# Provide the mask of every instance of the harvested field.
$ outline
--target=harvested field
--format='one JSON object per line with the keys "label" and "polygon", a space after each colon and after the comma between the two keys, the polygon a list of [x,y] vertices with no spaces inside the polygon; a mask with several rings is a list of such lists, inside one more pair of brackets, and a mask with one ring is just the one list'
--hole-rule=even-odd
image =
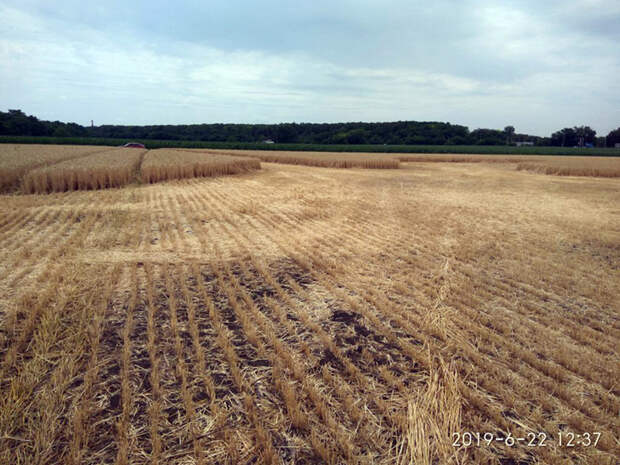
{"label": "harvested field", "polygon": [[137,171],[146,150],[123,148],[115,148],[88,156],[70,160],[28,172],[23,181],[22,190],[26,193],[37,193],[62,192],[77,190],[87,190],[120,187],[136,180]]}
{"label": "harvested field", "polygon": [[[317,463],[420,464],[616,464],[620,455],[620,376],[620,181],[616,179],[543,177],[487,163],[406,163],[399,170],[328,169],[265,163],[260,176],[251,174],[41,196],[2,196],[0,203],[0,463],[74,464]],[[492,440],[467,447],[464,432],[490,433]],[[526,438],[511,445],[496,438]]]}
{"label": "harvested field", "polygon": [[141,177],[144,182],[150,183],[174,179],[181,179],[199,177],[210,177],[243,173],[253,170],[260,169],[260,162],[254,158],[242,157],[234,157],[208,153],[193,152],[186,150],[178,150],[160,149],[151,151],[146,156],[141,168]]}
{"label": "harvested field", "polygon": [[[524,161],[530,161],[547,158],[542,156],[524,155],[487,155],[481,154],[477,155],[473,154],[394,154],[393,156],[402,162],[418,162],[461,163],[516,163]],[[564,159],[568,157],[560,157]]]}
{"label": "harvested field", "polygon": [[33,169],[46,166],[110,149],[109,147],[93,146],[61,146],[39,145],[0,144],[0,192],[5,192],[17,189],[21,183],[24,174]]}
{"label": "harvested field", "polygon": [[395,169],[399,167],[399,163],[395,156],[383,154],[357,153],[336,153],[314,152],[299,152],[247,150],[211,150],[207,151],[195,149],[196,152],[213,153],[228,155],[245,156],[257,158],[265,162],[333,168],[355,168],[378,169]]}
{"label": "harvested field", "polygon": [[515,169],[550,175],[567,176],[613,177],[620,177],[620,158],[604,157],[561,157],[561,159],[554,159],[554,157],[546,157],[542,160],[526,161],[521,161]]}

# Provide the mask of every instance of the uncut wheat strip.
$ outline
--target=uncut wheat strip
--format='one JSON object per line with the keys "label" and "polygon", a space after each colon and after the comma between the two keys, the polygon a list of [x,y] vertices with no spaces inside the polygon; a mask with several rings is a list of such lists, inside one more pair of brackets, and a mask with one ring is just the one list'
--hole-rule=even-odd
{"label": "uncut wheat strip", "polygon": [[237,151],[215,150],[203,151],[203,153],[221,154],[228,156],[248,156],[258,158],[266,162],[319,167],[332,168],[359,168],[382,169],[394,169],[399,167],[399,160],[394,156],[383,154],[356,154],[352,153],[294,152]]}
{"label": "uncut wheat strip", "polygon": [[525,171],[547,175],[566,176],[581,176],[615,178],[620,176],[620,168],[615,168],[611,167],[607,168],[588,167],[566,166],[553,166],[540,162],[538,163],[519,163],[516,167],[516,171]]}
{"label": "uncut wheat strip", "polygon": [[131,390],[130,376],[131,364],[131,348],[132,344],[131,337],[134,313],[138,294],[137,265],[130,265],[131,283],[130,295],[126,311],[126,316],[123,328],[123,343],[121,355],[121,370],[120,374],[121,384],[121,399],[122,411],[120,419],[116,426],[117,430],[118,451],[116,457],[116,463],[120,465],[128,465],[132,439],[130,429],[130,416],[132,408],[133,396]]}
{"label": "uncut wheat strip", "polygon": [[[262,451],[261,460],[265,463],[277,463],[277,459],[278,455],[273,444],[273,440],[272,433],[264,425],[258,410],[259,405],[253,397],[251,387],[248,381],[241,371],[240,366],[239,356],[231,342],[232,338],[231,331],[224,325],[221,314],[216,308],[205,287],[202,279],[198,279],[198,287],[203,300],[206,304],[209,315],[217,332],[216,342],[220,347],[224,354],[230,369],[231,376],[238,390],[241,393],[246,416],[254,428],[256,447]],[[201,276],[198,272],[196,276]],[[197,266],[195,270],[197,273]]]}
{"label": "uncut wheat strip", "polygon": [[[499,417],[500,423],[500,425],[502,420],[503,420],[501,416],[497,415],[496,416],[498,419]],[[273,227],[273,225],[269,225],[272,227]],[[470,401],[472,400],[470,397]],[[480,403],[480,401],[477,402]],[[504,422],[505,424],[505,421]]]}
{"label": "uncut wheat strip", "polygon": [[98,153],[81,158],[69,160],[49,167],[35,169],[27,173],[23,182],[24,192],[31,193],[63,192],[73,190],[98,189],[113,187],[120,187],[131,182],[137,167],[141,160],[143,151],[134,149],[116,149]]}
{"label": "uncut wheat strip", "polygon": [[110,148],[92,147],[58,146],[16,146],[15,152],[11,154],[0,153],[0,190],[6,190],[18,187],[23,176],[29,171],[34,169],[59,163],[69,160],[86,156],[100,152],[110,150]]}
{"label": "uncut wheat strip", "polygon": [[149,183],[167,180],[198,177],[209,177],[241,173],[260,168],[260,162],[255,159],[236,157],[226,157],[210,154],[202,154],[195,152],[168,150],[156,150],[150,152],[142,164],[141,171],[142,178]]}

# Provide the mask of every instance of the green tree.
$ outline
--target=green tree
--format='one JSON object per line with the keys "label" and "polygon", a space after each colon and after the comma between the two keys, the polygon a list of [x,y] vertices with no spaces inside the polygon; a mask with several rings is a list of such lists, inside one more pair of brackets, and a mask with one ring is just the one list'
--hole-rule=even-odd
{"label": "green tree", "polygon": [[609,133],[606,137],[606,143],[607,147],[614,147],[616,143],[620,143],[620,127],[616,129],[609,132]]}
{"label": "green tree", "polygon": [[515,133],[515,129],[514,126],[507,126],[504,128],[504,132],[506,136],[506,143],[507,145],[511,145],[512,143],[512,139]]}

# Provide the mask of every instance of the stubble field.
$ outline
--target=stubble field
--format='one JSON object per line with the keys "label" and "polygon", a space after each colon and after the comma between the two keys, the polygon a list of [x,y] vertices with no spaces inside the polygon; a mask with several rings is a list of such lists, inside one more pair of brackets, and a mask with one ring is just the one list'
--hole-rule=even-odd
{"label": "stubble field", "polygon": [[[544,176],[496,163],[404,163],[390,170],[338,169],[264,163],[260,171],[219,178],[190,179],[107,190],[0,196],[0,463],[167,464],[219,463],[520,464],[548,463],[615,464],[619,458],[620,364],[620,183],[617,179]],[[496,439],[464,448],[465,432],[527,438],[511,447]],[[570,433],[591,435],[592,444],[567,446]]]}

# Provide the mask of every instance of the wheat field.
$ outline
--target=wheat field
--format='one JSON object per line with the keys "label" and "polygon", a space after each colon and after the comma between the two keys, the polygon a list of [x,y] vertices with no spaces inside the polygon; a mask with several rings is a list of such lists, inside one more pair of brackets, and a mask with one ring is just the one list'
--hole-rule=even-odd
{"label": "wheat field", "polygon": [[260,162],[254,158],[231,156],[225,156],[216,154],[195,152],[184,150],[161,149],[149,151],[141,167],[141,177],[144,182],[153,183],[167,180],[200,177],[210,177],[242,173],[260,169]]}
{"label": "wheat field", "polygon": [[[198,178],[104,190],[0,197],[0,463],[15,464],[269,464],[616,464],[619,456],[620,404],[620,185],[617,179],[538,176],[494,163],[403,163],[398,170],[336,169],[265,163],[260,171],[221,178]],[[526,438],[547,434],[543,447],[492,441],[475,446],[454,445],[454,435],[468,432]],[[594,446],[559,444],[569,434],[601,433]]]}
{"label": "wheat field", "polygon": [[5,192],[17,189],[21,183],[24,174],[33,169],[58,163],[63,161],[72,159],[107,150],[109,150],[109,147],[85,146],[70,146],[7,144],[0,144],[0,192]]}
{"label": "wheat field", "polygon": [[147,150],[128,148],[115,148],[84,157],[76,158],[30,171],[24,176],[22,190],[26,193],[35,193],[62,192],[76,190],[87,190],[120,187],[136,180],[142,159]]}
{"label": "wheat field", "polygon": [[573,157],[566,159],[557,160],[552,157],[544,157],[543,159],[533,160],[520,160],[516,167],[517,170],[527,171],[544,174],[562,176],[616,177],[620,177],[620,158],[611,157],[607,158],[603,157]]}
{"label": "wheat field", "polygon": [[261,151],[263,150],[215,150],[193,149],[192,151],[197,152],[227,155],[252,157],[257,158],[264,162],[332,168],[355,168],[378,169],[395,169],[399,168],[399,162],[397,156],[384,154],[358,153],[314,152]]}

